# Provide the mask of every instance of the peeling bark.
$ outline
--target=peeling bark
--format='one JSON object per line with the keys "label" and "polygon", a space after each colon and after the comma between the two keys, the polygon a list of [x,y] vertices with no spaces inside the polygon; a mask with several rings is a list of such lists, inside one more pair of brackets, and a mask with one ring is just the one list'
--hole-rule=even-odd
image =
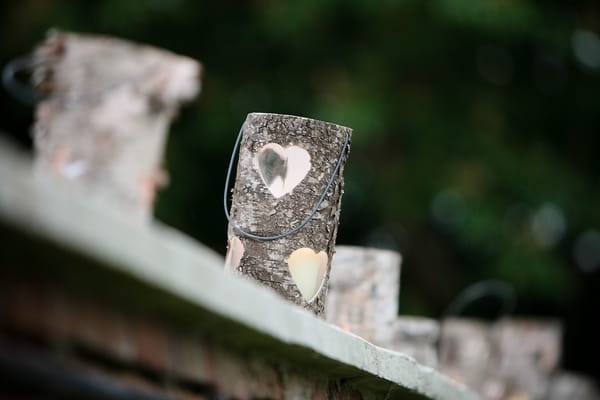
{"label": "peeling bark", "polygon": [[[240,146],[238,165],[230,213],[232,221],[245,231],[260,236],[272,236],[286,232],[298,226],[310,213],[325,190],[328,181],[334,170],[346,137],[351,134],[351,129],[322,121],[287,115],[253,113],[248,115],[243,127],[243,136]],[[339,220],[340,204],[343,187],[343,166],[349,150],[344,153],[340,169],[325,199],[312,219],[298,232],[276,240],[265,241],[249,238],[236,231],[230,224],[228,232],[229,240],[237,236],[242,243],[245,251],[234,271],[273,289],[286,299],[309,310],[320,316],[324,312],[329,272]],[[316,256],[322,251],[326,257],[321,257],[327,264],[321,288],[313,298],[305,299],[290,273],[288,260],[294,250],[309,248]],[[318,265],[314,256],[303,263],[308,267],[315,266],[315,274],[319,274]],[[305,150],[309,156],[309,169],[305,156],[301,150]]]}
{"label": "peeling bark", "polygon": [[166,173],[160,167],[168,126],[180,104],[195,97],[199,91],[200,64],[192,59],[147,46],[134,44],[118,39],[59,32],[54,32],[34,52],[34,83],[37,89],[47,93],[48,97],[37,106],[34,130],[35,168],[37,173],[46,173],[50,171],[67,180],[75,181],[90,194],[107,200],[125,209],[130,214],[143,219],[151,214],[156,187],[166,184]]}

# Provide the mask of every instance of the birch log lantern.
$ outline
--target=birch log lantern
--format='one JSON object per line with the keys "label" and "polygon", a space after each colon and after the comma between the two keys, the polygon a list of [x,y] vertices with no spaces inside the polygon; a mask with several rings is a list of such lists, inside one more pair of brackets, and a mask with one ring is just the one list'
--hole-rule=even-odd
{"label": "birch log lantern", "polygon": [[[224,194],[225,211],[229,221],[228,236],[228,249],[225,264],[226,270],[245,276],[273,289],[286,299],[311,311],[321,317],[325,308],[328,278],[338,226],[343,185],[343,167],[349,151],[351,129],[331,123],[296,116],[260,113],[250,113],[243,125],[234,148]],[[230,211],[228,207],[229,181],[238,147],[239,158]]]}
{"label": "birch log lantern", "polygon": [[33,80],[37,90],[46,94],[46,98],[37,105],[34,130],[35,168],[37,174],[50,172],[54,175],[74,183],[88,194],[117,206],[135,218],[146,219],[151,215],[155,190],[166,182],[166,174],[161,167],[168,126],[181,104],[194,98],[200,90],[201,65],[195,60],[163,50],[114,38],[54,31],[35,51],[32,58]]}

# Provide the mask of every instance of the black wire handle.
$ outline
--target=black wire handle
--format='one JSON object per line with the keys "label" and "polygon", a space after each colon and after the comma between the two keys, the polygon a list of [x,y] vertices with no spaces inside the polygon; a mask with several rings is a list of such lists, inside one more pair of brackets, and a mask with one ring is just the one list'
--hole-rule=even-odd
{"label": "black wire handle", "polygon": [[[443,364],[449,356],[449,352],[445,351],[447,346],[449,346],[449,341],[444,339],[444,330],[446,326],[443,322],[451,316],[461,314],[469,303],[488,296],[494,296],[499,298],[504,302],[498,318],[513,314],[517,300],[517,295],[514,287],[506,282],[495,280],[483,280],[475,283],[469,286],[461,292],[449,305],[441,317],[439,336],[436,347],[440,358],[440,363]],[[490,356],[488,353],[486,364],[486,369],[490,364]]]}
{"label": "black wire handle", "polygon": [[296,227],[286,232],[271,236],[262,236],[251,233],[245,231],[234,222],[232,220],[229,211],[227,203],[229,184],[235,158],[242,138],[244,125],[242,125],[236,140],[228,168],[224,191],[223,201],[225,214],[228,221],[232,228],[242,235],[252,239],[266,241],[280,239],[295,233],[304,227],[314,216],[325,199],[339,170],[348,147],[350,134],[347,134],[335,167],[329,180],[320,198],[308,216]]}
{"label": "black wire handle", "polygon": [[459,315],[469,303],[484,297],[493,296],[500,298],[504,304],[499,316],[509,315],[514,311],[516,304],[516,293],[514,287],[505,282],[496,280],[485,280],[473,284],[462,291],[448,306],[442,316],[442,320],[453,315]]}
{"label": "black wire handle", "polygon": [[43,95],[31,87],[22,83],[16,78],[16,74],[22,71],[31,69],[33,65],[33,56],[30,54],[16,58],[8,62],[4,67],[2,73],[2,83],[7,92],[24,103],[31,105],[35,104],[43,99]]}

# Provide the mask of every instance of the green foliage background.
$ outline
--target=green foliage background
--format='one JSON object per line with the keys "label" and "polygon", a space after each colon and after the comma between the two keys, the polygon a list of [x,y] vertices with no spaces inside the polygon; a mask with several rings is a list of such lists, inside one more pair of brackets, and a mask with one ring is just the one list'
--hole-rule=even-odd
{"label": "green foliage background", "polygon": [[[560,317],[567,323],[565,365],[594,373],[592,353],[600,354],[596,329],[587,325],[598,317],[599,269],[580,270],[573,250],[584,233],[600,230],[600,134],[600,63],[592,32],[600,33],[600,7],[596,1],[470,0],[326,0],[279,1],[105,0],[96,1],[28,0],[0,4],[0,63],[30,51],[50,28],[109,34],[161,47],[202,60],[205,70],[201,98],[185,109],[173,127],[166,158],[172,185],[160,195],[157,216],[223,253],[226,223],[221,204],[224,176],[234,138],[247,113],[257,111],[302,115],[350,126],[354,129],[352,150],[346,169],[346,187],[338,243],[396,248],[403,253],[401,312],[438,316],[463,287],[486,278],[509,281],[518,293],[517,313]],[[27,145],[32,111],[3,92],[0,96],[1,129]],[[476,312],[489,317],[494,311],[482,307]]]}

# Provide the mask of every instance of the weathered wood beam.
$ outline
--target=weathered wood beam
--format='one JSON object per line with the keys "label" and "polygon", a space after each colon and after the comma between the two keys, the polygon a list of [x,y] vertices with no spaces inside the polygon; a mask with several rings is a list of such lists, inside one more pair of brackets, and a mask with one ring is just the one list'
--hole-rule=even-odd
{"label": "weathered wood beam", "polygon": [[[454,384],[430,368],[424,368],[408,357],[376,347],[323,321],[282,299],[273,292],[250,281],[225,274],[222,269],[223,261],[202,245],[157,223],[147,226],[135,223],[121,216],[112,209],[80,195],[67,184],[31,179],[28,162],[18,162],[0,146],[0,237],[4,245],[0,255],[0,299],[13,293],[24,293],[16,282],[21,278],[58,286],[59,293],[73,299],[67,303],[81,312],[71,312],[34,293],[20,298],[21,307],[13,307],[9,300],[0,300],[23,324],[33,334],[51,338],[63,332],[89,351],[127,363],[131,353],[121,353],[122,348],[99,328],[103,326],[120,335],[122,325],[149,327],[150,341],[134,339],[133,345],[143,347],[133,353],[133,360],[146,360],[151,365],[167,356],[166,373],[154,375],[166,382],[180,377],[193,384],[205,382],[203,370],[218,388],[236,385],[230,393],[232,398],[348,399],[357,389],[364,399],[440,399],[474,400],[480,398],[464,387]],[[277,388],[257,389],[281,378],[285,393],[281,397]],[[197,356],[197,350],[214,348],[217,358]],[[216,369],[202,370],[197,363],[216,361]],[[250,388],[252,396],[234,396],[239,388]],[[58,315],[74,317],[72,321],[58,323]],[[64,340],[52,341],[64,350]],[[81,321],[75,317],[80,314],[87,318]],[[1,320],[7,316],[0,311]],[[198,338],[207,338],[206,344]]]}

